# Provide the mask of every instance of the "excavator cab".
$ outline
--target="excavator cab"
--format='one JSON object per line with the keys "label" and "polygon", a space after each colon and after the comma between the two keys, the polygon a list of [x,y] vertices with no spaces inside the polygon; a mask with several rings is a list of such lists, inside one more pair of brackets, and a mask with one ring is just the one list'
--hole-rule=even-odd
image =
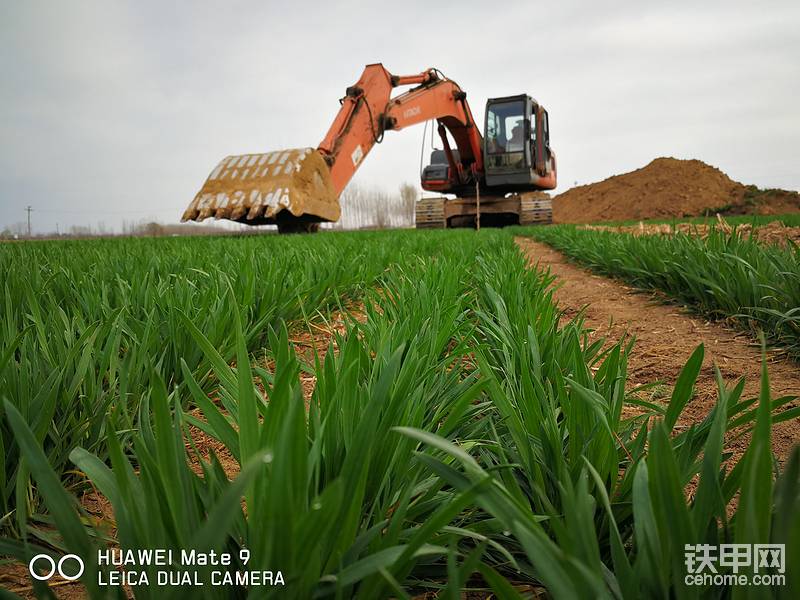
{"label": "excavator cab", "polygon": [[555,170],[554,157],[550,148],[548,116],[546,110],[527,94],[489,99],[486,104],[484,147],[486,185],[499,191],[509,192],[533,189],[552,189],[555,185]]}

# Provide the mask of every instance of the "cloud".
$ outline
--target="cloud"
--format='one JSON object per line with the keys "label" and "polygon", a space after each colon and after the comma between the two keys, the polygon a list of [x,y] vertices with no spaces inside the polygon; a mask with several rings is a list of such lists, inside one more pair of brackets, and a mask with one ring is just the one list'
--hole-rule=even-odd
{"label": "cloud", "polygon": [[[388,10],[367,2],[326,3],[198,2],[117,4],[100,2],[58,3],[34,2],[6,4],[0,32],[0,227],[23,220],[25,204],[35,206],[34,226],[38,231],[100,221],[112,224],[149,217],[175,221],[217,161],[225,155],[318,144],[329,127],[345,88],[357,79],[364,64],[381,61],[395,73],[413,73],[434,65],[458,81],[467,92],[477,120],[482,118],[485,98],[527,92],[545,104],[550,112],[553,144],[558,156],[562,189],[642,166],[658,155],[700,158],[751,184],[798,188],[794,156],[800,140],[800,117],[795,107],[800,94],[798,8],[793,2],[771,3],[769,10],[748,2],[672,3],[663,6],[632,2],[547,4],[537,2],[433,4],[413,0]],[[367,159],[355,178],[365,185],[391,190],[418,177],[422,128],[389,134]]]}

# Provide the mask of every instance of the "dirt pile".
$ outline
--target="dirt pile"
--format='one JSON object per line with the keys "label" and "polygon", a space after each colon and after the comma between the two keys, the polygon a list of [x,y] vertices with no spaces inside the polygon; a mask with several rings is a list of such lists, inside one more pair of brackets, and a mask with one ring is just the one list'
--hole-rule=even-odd
{"label": "dirt pile", "polygon": [[614,176],[596,183],[573,188],[553,198],[554,222],[559,223],[582,223],[604,221],[684,217],[719,214],[776,214],[800,211],[800,193],[781,190],[763,190],[734,181],[718,169],[698,160],[685,160],[670,158],[657,158],[644,167],[632,172]]}

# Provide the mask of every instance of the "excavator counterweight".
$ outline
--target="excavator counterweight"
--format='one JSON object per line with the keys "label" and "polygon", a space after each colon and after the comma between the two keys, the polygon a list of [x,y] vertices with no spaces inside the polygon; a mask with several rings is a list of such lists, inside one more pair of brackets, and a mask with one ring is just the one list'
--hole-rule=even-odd
{"label": "excavator counterweight", "polygon": [[[253,225],[276,224],[281,232],[314,231],[320,222],[337,222],[341,213],[338,198],[371,149],[382,140],[386,131],[396,130],[436,119],[443,148],[422,174],[422,189],[457,196],[452,205],[442,197],[443,208],[434,208],[426,217],[430,223],[438,214],[444,220],[436,226],[468,226],[475,216],[479,195],[487,213],[499,215],[496,224],[530,221],[521,193],[554,188],[556,181],[555,158],[550,148],[547,112],[527,95],[494,99],[487,102],[486,139],[482,136],[466,99],[466,93],[454,82],[432,68],[415,75],[394,76],[380,64],[368,64],[357,83],[347,88],[339,111],[318,148],[304,148],[226,157],[216,166],[183,215],[183,221],[222,218]],[[393,89],[402,86],[415,86],[393,97]]]}

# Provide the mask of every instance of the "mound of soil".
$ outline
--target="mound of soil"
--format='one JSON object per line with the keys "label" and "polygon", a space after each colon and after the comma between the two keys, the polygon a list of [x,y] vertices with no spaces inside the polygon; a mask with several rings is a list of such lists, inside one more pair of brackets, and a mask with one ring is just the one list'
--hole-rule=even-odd
{"label": "mound of soil", "polygon": [[754,186],[747,186],[733,180],[718,169],[698,160],[684,160],[672,158],[657,158],[644,167],[632,172],[614,176],[596,183],[573,188],[553,198],[553,214],[555,223],[580,223],[622,220],[685,217],[719,214],[776,214],[800,211],[800,193],[781,190],[761,190]]}

